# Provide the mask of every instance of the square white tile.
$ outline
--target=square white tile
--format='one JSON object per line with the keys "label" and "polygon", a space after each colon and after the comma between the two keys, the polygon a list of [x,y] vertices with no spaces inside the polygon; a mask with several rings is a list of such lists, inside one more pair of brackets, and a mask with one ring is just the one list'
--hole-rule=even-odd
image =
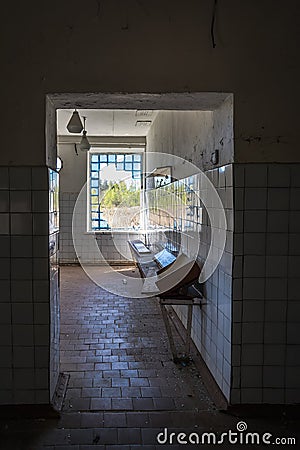
{"label": "square white tile", "polygon": [[247,164],[249,165],[245,165],[245,186],[250,187],[266,187],[267,185],[267,177],[268,169],[266,164]]}
{"label": "square white tile", "polygon": [[290,233],[289,236],[289,240],[288,251],[290,255],[300,255],[300,233]]}
{"label": "square white tile", "polygon": [[34,167],[30,170],[32,170],[32,189],[35,190],[43,190],[43,189],[47,190],[48,188],[48,171],[46,167]]}
{"label": "square white tile", "polygon": [[10,237],[8,236],[0,235],[0,242],[1,256],[4,257],[10,257]]}
{"label": "square white tile", "polygon": [[266,293],[265,295],[266,299],[275,300],[283,300],[287,298],[288,292],[288,288],[292,288],[292,284],[291,280],[287,281],[287,279],[279,278],[267,278],[266,281]]}
{"label": "square white tile", "polygon": [[14,346],[32,346],[34,341],[33,329],[33,325],[31,324],[14,324],[12,328],[13,334],[13,342]]}
{"label": "square white tile", "polygon": [[241,365],[246,366],[250,366],[254,365],[257,366],[261,366],[263,363],[263,344],[243,344],[241,347]]}
{"label": "square white tile", "polygon": [[30,236],[12,236],[11,239],[11,256],[14,257],[32,257],[32,237]]}
{"label": "square white tile", "polygon": [[263,368],[259,365],[255,366],[242,366],[241,369],[241,387],[244,388],[260,388],[262,385]]}
{"label": "square white tile", "polygon": [[244,322],[263,322],[264,320],[264,302],[260,300],[244,300],[243,303],[243,309],[242,318]]}
{"label": "square white tile", "polygon": [[289,231],[293,233],[299,233],[300,227],[300,211],[290,211],[289,216]]}
{"label": "square white tile", "polygon": [[[49,210],[49,195],[48,191],[44,191],[42,190],[40,191],[34,191],[32,192],[33,206],[33,211],[36,212],[48,212]],[[61,219],[64,220],[64,218]]]}
{"label": "square white tile", "polygon": [[286,277],[288,269],[288,256],[276,255],[270,255],[272,256],[267,255],[266,258],[266,276],[276,278],[274,277],[284,278]]}
{"label": "square white tile", "polygon": [[287,326],[287,337],[286,335],[287,344],[298,345],[300,344],[300,338],[299,327],[299,323],[297,322],[289,322],[291,323],[287,323],[286,328]]}
{"label": "square white tile", "polygon": [[14,281],[11,286],[11,296],[12,302],[28,302],[32,301],[32,280],[30,279],[28,280],[14,280]]}
{"label": "square white tile", "polygon": [[291,177],[290,172],[290,168],[288,165],[284,164],[270,164],[268,170],[268,186],[273,187],[289,187],[290,185],[290,179]]}
{"label": "square white tile", "polygon": [[15,324],[32,324],[33,322],[33,307],[32,303],[13,303],[12,306],[12,323]]}
{"label": "square white tile", "polygon": [[27,347],[21,346],[15,346],[14,348],[13,357],[13,361],[14,367],[19,368],[34,368],[35,361],[34,358],[34,347],[32,346]]}
{"label": "square white tile", "polygon": [[256,210],[249,210],[244,212],[244,231],[247,232],[264,232],[266,231],[267,219],[266,211],[260,210],[262,211]]}
{"label": "square white tile", "polygon": [[11,216],[11,234],[14,235],[32,235],[32,214],[28,213],[12,213]]}
{"label": "square white tile", "polygon": [[9,235],[10,230],[9,223],[9,215],[10,214],[0,213],[0,235]]}
{"label": "square white tile", "polygon": [[284,344],[286,341],[286,323],[284,322],[265,322],[264,327],[264,340],[265,344]]}
{"label": "square white tile", "polygon": [[260,388],[242,388],[241,391],[241,403],[257,404],[262,402],[262,389]]}
{"label": "square white tile", "polygon": [[285,322],[287,318],[287,301],[285,300],[266,300],[265,303],[265,320],[268,322]]}
{"label": "square white tile", "polygon": [[262,187],[260,188],[254,188],[248,187],[246,188],[245,189],[245,209],[248,210],[262,210],[266,209],[267,203],[267,188]]}
{"label": "square white tile", "polygon": [[266,237],[267,241],[267,247],[266,249],[267,255],[287,255],[288,253],[289,245],[289,238],[288,234],[282,233],[267,233]]}
{"label": "square white tile", "polygon": [[269,188],[268,191],[268,197],[267,206],[269,210],[278,210],[282,211],[285,210],[289,210],[290,202],[290,189],[288,188]]}
{"label": "square white tile", "polygon": [[265,256],[257,255],[245,255],[243,259],[243,273],[244,277],[251,278],[255,278],[264,277],[265,275],[266,261]]}
{"label": "square white tile", "polygon": [[284,366],[264,366],[263,371],[263,387],[266,388],[284,388],[285,369]]}
{"label": "square white tile", "polygon": [[288,211],[270,211],[272,210],[268,211],[267,220],[267,231],[270,232],[276,233],[277,232],[283,232],[285,233],[289,231],[289,215]]}
{"label": "square white tile", "polygon": [[263,403],[272,404],[284,404],[285,400],[285,390],[282,388],[263,388]]}
{"label": "square white tile", "polygon": [[2,213],[9,212],[9,191],[5,190],[0,191],[0,212]]}
{"label": "square white tile", "polygon": [[11,305],[8,303],[0,303],[0,324],[10,324],[11,322]]}
{"label": "square white tile", "polygon": [[11,258],[11,276],[12,280],[31,280],[32,278],[32,259],[30,258]]}
{"label": "square white tile", "polygon": [[285,368],[286,380],[286,386],[289,390],[291,388],[296,389],[300,389],[300,366],[296,367],[287,367]]}
{"label": "square white tile", "polygon": [[22,213],[20,212],[30,213],[31,211],[31,191],[11,191],[10,194],[10,208],[11,212],[17,212]]}
{"label": "square white tile", "polygon": [[243,245],[244,251],[244,255],[265,255],[266,235],[266,233],[244,233],[244,240]]}
{"label": "square white tile", "polygon": [[7,167],[0,167],[0,189],[3,189],[8,190],[9,188],[9,171]]}
{"label": "square white tile", "polygon": [[300,164],[294,164],[290,167],[291,179],[291,186],[294,187],[300,187],[300,178],[299,176]]}
{"label": "square white tile", "polygon": [[29,167],[10,167],[9,172],[10,185],[10,189],[15,190],[30,190],[31,188],[31,168]]}
{"label": "square white tile", "polygon": [[242,323],[242,341],[243,345],[246,344],[261,344],[263,343],[264,331],[264,323],[262,322],[249,322],[245,323],[246,322]]}
{"label": "square white tile", "polygon": [[10,278],[10,258],[0,258],[0,279],[5,280]]}
{"label": "square white tile", "polygon": [[239,187],[244,187],[245,183],[244,176],[245,168],[244,170],[244,165],[240,164],[235,164],[234,163],[233,168],[234,186]]}
{"label": "square white tile", "polygon": [[265,344],[264,347],[264,366],[284,366],[285,364],[286,352],[286,345],[284,344]]}

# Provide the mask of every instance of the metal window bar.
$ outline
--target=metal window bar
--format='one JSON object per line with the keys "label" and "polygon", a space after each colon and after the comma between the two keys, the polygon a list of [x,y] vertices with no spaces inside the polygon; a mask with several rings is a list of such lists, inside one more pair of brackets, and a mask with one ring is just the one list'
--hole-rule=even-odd
{"label": "metal window bar", "polygon": [[90,229],[94,231],[107,229],[107,226],[101,226],[101,222],[103,222],[102,213],[100,206],[100,199],[101,191],[100,186],[101,174],[101,170],[108,165],[114,164],[117,171],[123,170],[130,173],[133,180],[141,179],[142,169],[142,155],[135,153],[100,153],[91,155],[90,162],[90,212],[89,216],[90,224]]}

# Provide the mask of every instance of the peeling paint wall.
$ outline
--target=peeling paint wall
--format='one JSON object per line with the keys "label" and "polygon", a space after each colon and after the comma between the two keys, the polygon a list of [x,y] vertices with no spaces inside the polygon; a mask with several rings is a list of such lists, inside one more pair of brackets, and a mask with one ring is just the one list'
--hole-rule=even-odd
{"label": "peeling paint wall", "polygon": [[[213,131],[213,113],[210,111],[160,111],[155,120],[151,128],[147,137],[147,152],[172,154],[184,158],[182,164],[186,160],[202,166],[204,154],[210,155],[213,149],[213,141],[212,137]],[[150,173],[156,166],[161,166],[165,165],[163,157],[156,158],[154,154],[148,158],[148,165],[147,169]],[[189,167],[183,177],[184,167],[179,168],[173,167],[172,169],[174,178],[183,178],[186,176],[191,175]]]}
{"label": "peeling paint wall", "polygon": [[[218,108],[213,111],[213,151],[218,150],[219,154],[219,159],[218,166],[222,166],[229,164],[233,162],[235,158],[235,152],[233,130],[234,130],[233,115],[233,97],[231,94]],[[204,159],[204,163],[203,165],[205,170],[213,168],[210,156],[209,154],[209,159]]]}
{"label": "peeling paint wall", "polygon": [[[160,111],[155,120],[147,136],[147,151],[155,153],[158,152],[172,154],[191,162],[201,169],[206,170],[225,165],[233,162],[234,158],[233,119],[233,98],[230,94],[223,103],[212,111]],[[148,171],[153,170],[158,162],[154,155],[148,159]],[[212,154],[216,149],[219,153],[219,159],[215,165],[212,161]],[[183,178],[182,169],[180,167],[180,173],[179,178]],[[161,158],[160,166],[164,166],[163,158]],[[176,178],[176,166],[173,171],[173,174]],[[184,176],[190,175],[189,168]]]}

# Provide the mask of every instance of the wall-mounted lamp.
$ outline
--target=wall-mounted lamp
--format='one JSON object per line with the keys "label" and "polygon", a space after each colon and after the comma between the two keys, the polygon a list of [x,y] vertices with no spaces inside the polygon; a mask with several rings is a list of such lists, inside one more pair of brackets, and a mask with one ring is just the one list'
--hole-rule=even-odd
{"label": "wall-mounted lamp", "polygon": [[83,128],[82,122],[78,113],[76,109],[75,109],[67,125],[67,130],[71,133],[82,133],[80,132],[84,129]]}
{"label": "wall-mounted lamp", "polygon": [[84,122],[84,126],[83,133],[81,141],[79,145],[80,150],[84,152],[86,152],[90,150],[90,146],[91,147],[86,135],[87,133],[85,127],[86,117],[83,117]]}

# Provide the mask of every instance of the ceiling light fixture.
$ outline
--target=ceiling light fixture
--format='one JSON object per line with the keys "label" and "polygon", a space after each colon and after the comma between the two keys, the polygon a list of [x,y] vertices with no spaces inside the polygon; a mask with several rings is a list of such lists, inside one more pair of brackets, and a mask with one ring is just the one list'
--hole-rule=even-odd
{"label": "ceiling light fixture", "polygon": [[78,113],[76,109],[75,109],[67,125],[67,130],[71,133],[82,133],[80,132],[84,129],[83,128],[82,122]]}
{"label": "ceiling light fixture", "polygon": [[148,120],[150,121],[146,120],[137,120],[135,124],[136,127],[147,127],[151,126],[152,122],[153,121]]}
{"label": "ceiling light fixture", "polygon": [[90,150],[90,146],[91,147],[86,135],[87,135],[86,128],[85,130],[86,117],[83,117],[84,122],[83,133],[81,141],[79,145],[80,150],[84,152],[88,152]]}

